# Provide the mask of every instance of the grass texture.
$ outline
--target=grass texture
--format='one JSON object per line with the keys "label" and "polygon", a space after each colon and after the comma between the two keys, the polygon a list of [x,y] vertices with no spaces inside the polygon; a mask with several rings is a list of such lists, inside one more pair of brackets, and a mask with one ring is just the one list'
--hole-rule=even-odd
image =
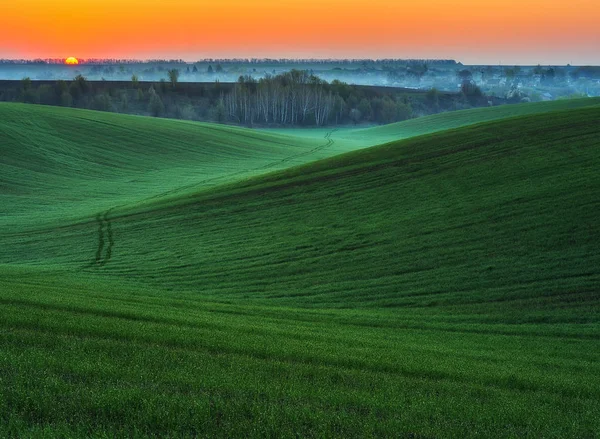
{"label": "grass texture", "polygon": [[[600,257],[598,217],[600,213],[600,107],[592,100],[560,103],[560,108],[522,106],[512,117],[359,149],[360,140],[343,140],[352,133],[329,133],[297,136],[227,127],[18,105],[0,105],[0,213],[0,436],[13,437],[555,437],[596,437],[600,428]],[[373,134],[367,146],[384,140],[385,134]],[[397,125],[372,129],[397,132]],[[471,114],[473,123],[488,120]]]}

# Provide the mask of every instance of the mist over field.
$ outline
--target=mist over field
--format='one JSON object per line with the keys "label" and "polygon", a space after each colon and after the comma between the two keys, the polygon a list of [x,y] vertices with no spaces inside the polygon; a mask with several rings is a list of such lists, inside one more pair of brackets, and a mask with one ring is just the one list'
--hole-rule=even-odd
{"label": "mist over field", "polygon": [[474,82],[485,91],[495,96],[504,96],[513,88],[518,88],[535,99],[547,99],[575,94],[590,96],[600,96],[600,67],[588,66],[539,66],[466,65],[452,60],[258,60],[205,60],[197,62],[186,62],[178,60],[168,61],[163,60],[140,62],[105,60],[89,60],[77,66],[65,66],[61,60],[43,61],[0,61],[0,80],[20,80],[26,77],[36,81],[69,80],[80,74],[92,81],[129,81],[134,74],[140,81],[155,82],[168,79],[167,72],[172,69],[179,70],[179,82],[215,82],[232,83],[237,81],[241,75],[258,79],[271,77],[294,69],[305,70],[329,82],[337,80],[350,84],[409,88],[425,90],[435,88],[441,91],[458,91],[464,78],[460,76],[460,71],[467,71]]}

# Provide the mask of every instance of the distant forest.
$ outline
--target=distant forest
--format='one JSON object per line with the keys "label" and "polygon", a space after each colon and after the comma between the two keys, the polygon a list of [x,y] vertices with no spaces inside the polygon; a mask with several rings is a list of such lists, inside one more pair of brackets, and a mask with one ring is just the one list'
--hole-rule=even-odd
{"label": "distant forest", "polygon": [[[152,60],[82,59],[79,65],[66,65],[64,60],[0,60],[0,100],[26,100],[54,105],[66,105],[70,100],[59,80],[65,81],[74,107],[197,120],[210,120],[249,125],[313,125],[359,123],[363,124],[384,123],[391,120],[401,120],[408,114],[414,117],[444,111],[505,102],[534,102],[585,96],[600,96],[600,66],[525,66],[477,65],[467,66],[452,60],[347,59],[207,59],[191,62],[180,60]],[[51,99],[47,89],[34,96],[39,85],[58,86],[62,99]],[[74,77],[82,77],[88,82],[83,91],[70,88]],[[171,83],[170,72],[177,72],[176,87],[169,88],[160,81]],[[30,77],[32,90],[24,91],[20,81]],[[279,103],[285,96],[291,100],[284,107]]]}
{"label": "distant forest", "polygon": [[159,82],[142,82],[134,75],[129,82],[89,81],[80,74],[71,81],[32,81],[28,78],[18,81],[0,81],[0,101],[5,101],[71,107],[150,116],[255,126],[316,126],[354,124],[384,124],[433,113],[503,103],[499,98],[487,98],[472,81],[465,81],[460,92],[421,91],[417,90],[351,85],[335,80],[330,83],[304,70],[294,70],[270,77],[255,79],[250,76],[241,76],[236,83],[182,83],[178,81],[180,73],[176,68],[168,71],[168,78]]}

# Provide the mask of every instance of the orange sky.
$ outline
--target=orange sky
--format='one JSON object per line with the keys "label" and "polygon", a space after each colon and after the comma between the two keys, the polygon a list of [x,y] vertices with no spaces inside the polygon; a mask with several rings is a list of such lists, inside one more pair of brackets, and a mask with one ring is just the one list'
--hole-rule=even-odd
{"label": "orange sky", "polygon": [[410,2],[395,0],[76,0],[0,0],[0,57],[21,58],[49,57],[180,58],[195,60],[208,57],[336,57],[453,58],[465,63],[542,64],[600,64],[600,0],[414,0]]}

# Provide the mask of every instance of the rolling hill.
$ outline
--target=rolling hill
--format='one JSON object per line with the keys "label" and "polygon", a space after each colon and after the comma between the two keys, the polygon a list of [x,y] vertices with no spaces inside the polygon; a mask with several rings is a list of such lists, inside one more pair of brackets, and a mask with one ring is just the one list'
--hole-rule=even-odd
{"label": "rolling hill", "polygon": [[[22,114],[0,125],[3,140],[22,136],[17,143],[3,144],[3,170],[2,208],[7,226],[0,229],[1,377],[0,434],[49,437],[103,436],[220,437],[595,437],[600,417],[600,277],[599,224],[600,106],[589,100],[589,106],[567,103],[538,113],[494,121],[444,131],[312,161],[328,152],[312,139],[254,132],[249,151],[242,151],[246,130],[162,121],[74,111],[50,115],[38,107],[0,106],[2,114]],[[62,153],[58,139],[51,150],[42,142],[66,119],[66,137],[76,139],[64,166],[55,165]],[[127,177],[157,173],[128,194]],[[140,143],[109,139],[133,139],[130,125],[155,149]],[[193,173],[194,165],[222,185],[208,184]],[[184,149],[176,140],[180,129],[193,140]],[[336,148],[356,149],[358,144],[337,139]],[[103,148],[124,158],[109,163]],[[50,198],[64,189],[71,199]],[[32,192],[19,192],[19,177]],[[36,174],[43,192],[33,194]],[[52,206],[53,212],[45,213],[40,201]],[[34,213],[35,220],[17,221]]]}
{"label": "rolling hill", "polygon": [[370,138],[375,137],[380,139],[380,143],[400,139],[452,129],[474,124],[492,121],[512,117],[519,117],[549,112],[581,108],[600,105],[600,98],[562,100],[514,105],[506,105],[477,109],[447,112],[441,113],[423,118],[418,118],[392,124],[361,130],[354,133],[356,138]]}
{"label": "rolling hill", "polygon": [[[342,128],[335,131],[331,136],[342,145],[351,145],[356,149],[367,146],[372,146],[389,142],[466,126],[481,123],[513,117],[518,117],[555,111],[581,108],[600,105],[600,98],[586,98],[584,99],[562,100],[514,105],[506,105],[457,111],[446,112],[385,125],[368,128]],[[318,138],[328,133],[326,129],[284,129],[280,130],[262,130],[266,132],[285,133],[305,138]]]}
{"label": "rolling hill", "polygon": [[67,215],[70,219],[88,215],[93,211],[182,191],[198,189],[307,162],[339,153],[340,149],[331,150],[333,144],[326,132],[318,139],[305,139],[227,126],[131,116],[55,107],[0,103],[0,129],[2,158],[0,162],[0,222],[39,224],[49,219],[64,221]]}

